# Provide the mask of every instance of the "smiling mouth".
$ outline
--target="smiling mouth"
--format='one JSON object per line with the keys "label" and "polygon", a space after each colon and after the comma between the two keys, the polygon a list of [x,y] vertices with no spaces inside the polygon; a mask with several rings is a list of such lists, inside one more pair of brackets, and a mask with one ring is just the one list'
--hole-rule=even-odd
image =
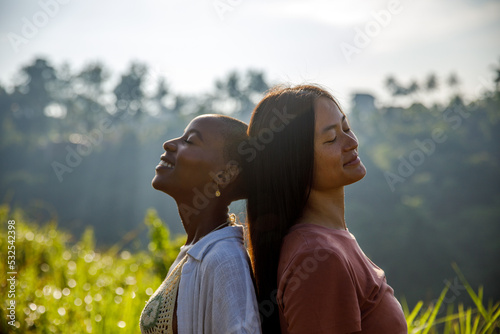
{"label": "smiling mouth", "polygon": [[157,165],[162,166],[172,169],[174,168],[174,165],[170,163],[166,162],[162,160],[160,160],[159,164]]}
{"label": "smiling mouth", "polygon": [[357,155],[355,158],[345,164],[344,165],[344,166],[348,166],[358,164],[360,161],[359,157]]}

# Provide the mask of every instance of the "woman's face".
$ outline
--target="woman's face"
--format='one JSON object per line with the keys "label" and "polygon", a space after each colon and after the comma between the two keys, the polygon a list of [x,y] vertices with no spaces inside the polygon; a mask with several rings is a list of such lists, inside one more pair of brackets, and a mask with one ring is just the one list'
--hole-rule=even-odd
{"label": "woman's face", "polygon": [[176,199],[190,199],[199,192],[209,194],[208,198],[215,193],[215,183],[213,177],[216,173],[224,169],[224,158],[223,154],[224,142],[221,132],[222,127],[221,122],[214,117],[206,116],[202,116],[194,119],[186,128],[183,136],[164,142],[163,147],[166,152],[161,156],[161,160],[156,169],[156,174],[152,182],[153,187],[170,195]]}
{"label": "woman's face", "polygon": [[359,158],[357,152],[358,142],[356,137],[349,127],[346,117],[332,100],[324,97],[319,97],[314,105],[315,115],[314,173],[312,189],[322,191],[338,188],[358,181],[364,177],[366,173],[366,169]]}

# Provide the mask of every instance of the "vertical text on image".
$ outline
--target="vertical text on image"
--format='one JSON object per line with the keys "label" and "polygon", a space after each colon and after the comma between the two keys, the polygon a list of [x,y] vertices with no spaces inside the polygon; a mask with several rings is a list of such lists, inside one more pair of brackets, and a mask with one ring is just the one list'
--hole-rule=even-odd
{"label": "vertical text on image", "polygon": [[8,250],[7,257],[7,269],[8,293],[7,297],[8,297],[7,317],[9,325],[15,326],[16,314],[15,305],[16,307],[16,301],[15,297],[16,289],[16,261],[15,250],[16,233],[15,220],[8,220],[7,246]]}

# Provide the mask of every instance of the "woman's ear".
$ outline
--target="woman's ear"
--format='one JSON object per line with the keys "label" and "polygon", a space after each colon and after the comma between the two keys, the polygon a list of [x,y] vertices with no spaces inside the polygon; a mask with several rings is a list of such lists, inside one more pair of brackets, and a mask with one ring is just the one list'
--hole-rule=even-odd
{"label": "woman's ear", "polygon": [[230,180],[230,182],[234,181],[240,173],[240,168],[239,164],[235,161],[229,161],[226,165],[226,169],[225,171],[228,176],[229,176]]}
{"label": "woman's ear", "polygon": [[228,185],[230,183],[234,181],[240,172],[239,164],[235,161],[229,161],[226,165],[224,170],[220,171],[214,175],[214,181],[220,186],[224,187]]}

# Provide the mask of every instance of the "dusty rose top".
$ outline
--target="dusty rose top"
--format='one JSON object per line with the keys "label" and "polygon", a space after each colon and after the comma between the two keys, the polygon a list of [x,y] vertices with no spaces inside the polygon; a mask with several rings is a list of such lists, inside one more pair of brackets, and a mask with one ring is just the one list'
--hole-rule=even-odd
{"label": "dusty rose top", "polygon": [[336,333],[407,334],[407,328],[405,318],[400,304],[394,296],[393,289],[387,284],[384,271],[374,264],[361,250],[354,236],[346,230],[338,230],[311,224],[299,224],[292,227],[285,238],[282,246],[278,271],[278,287],[277,300],[279,308],[282,333]]}

